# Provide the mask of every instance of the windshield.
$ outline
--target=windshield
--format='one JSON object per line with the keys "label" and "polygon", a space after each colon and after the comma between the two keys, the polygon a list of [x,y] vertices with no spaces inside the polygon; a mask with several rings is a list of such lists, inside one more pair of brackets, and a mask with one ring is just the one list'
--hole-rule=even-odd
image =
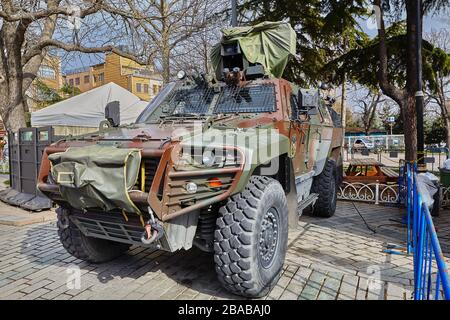
{"label": "windshield", "polygon": [[142,123],[157,120],[168,117],[195,116],[207,116],[216,114],[237,113],[248,113],[271,112],[276,111],[275,87],[272,83],[255,85],[243,87],[209,87],[202,85],[192,85],[188,86],[177,83],[170,83],[161,92],[147,107],[137,120],[137,123]]}

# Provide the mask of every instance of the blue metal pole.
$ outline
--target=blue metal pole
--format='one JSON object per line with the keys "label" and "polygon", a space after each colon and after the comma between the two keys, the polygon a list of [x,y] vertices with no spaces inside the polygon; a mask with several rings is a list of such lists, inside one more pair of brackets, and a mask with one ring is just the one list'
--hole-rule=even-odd
{"label": "blue metal pole", "polygon": [[429,245],[427,244],[427,247],[429,251],[428,264],[428,268],[427,275],[428,279],[427,288],[427,300],[430,300],[430,295],[432,291],[432,270],[433,256],[433,252],[431,244],[431,240],[427,239],[427,243],[429,241],[430,242]]}
{"label": "blue metal pole", "polygon": [[427,272],[428,268],[428,234],[426,231],[426,226],[424,226],[425,231],[424,236],[424,251],[423,256],[424,254],[423,260],[424,266],[423,264],[422,281],[422,285],[421,300],[422,298],[423,300],[426,289]]}
{"label": "blue metal pole", "polygon": [[440,276],[439,271],[436,276],[436,283],[435,300],[439,300],[440,294]]}
{"label": "blue metal pole", "polygon": [[444,291],[444,296],[446,300],[450,300],[450,282],[449,278],[448,271],[444,258],[433,223],[431,216],[427,208],[425,206],[425,218],[428,225],[431,238],[431,242],[433,249],[435,253],[436,261],[438,267],[438,271],[441,279],[443,291]]}
{"label": "blue metal pole", "polygon": [[[418,236],[418,240],[416,248],[415,246],[416,265],[415,276],[416,274],[415,283],[415,290],[414,294],[415,296],[415,300],[421,300],[422,288],[423,266],[423,258],[424,238],[425,232],[423,215],[420,215],[419,223]],[[421,203],[421,198],[420,193],[418,196],[420,208],[422,208]],[[419,214],[420,214],[422,210],[418,210]]]}

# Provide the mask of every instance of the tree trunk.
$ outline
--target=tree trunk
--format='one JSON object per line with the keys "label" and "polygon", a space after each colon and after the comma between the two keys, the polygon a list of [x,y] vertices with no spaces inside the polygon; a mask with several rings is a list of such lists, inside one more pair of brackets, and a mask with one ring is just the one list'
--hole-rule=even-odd
{"label": "tree trunk", "polygon": [[415,105],[415,96],[408,96],[401,106],[403,121],[405,144],[405,160],[410,161],[415,161],[417,158],[417,127]]}
{"label": "tree trunk", "polygon": [[446,135],[446,141],[445,139],[446,147],[449,148],[450,148],[450,120],[448,116],[446,117],[444,117],[444,123]]}
{"label": "tree trunk", "polygon": [[419,86],[417,79],[417,60],[418,58],[416,50],[417,40],[418,42],[417,33],[419,27],[417,24],[416,17],[416,13],[418,1],[406,1],[407,21],[407,61],[406,80],[407,102],[403,114],[405,137],[406,154],[405,155],[407,161],[413,161],[417,160],[417,119],[416,100],[415,96]]}
{"label": "tree trunk", "polygon": [[9,130],[16,132],[21,128],[26,127],[25,110],[23,101],[21,101],[13,107],[12,107],[10,113],[9,111],[9,115],[3,114],[2,115],[2,119],[5,119],[4,126]]}
{"label": "tree trunk", "polygon": [[164,50],[162,54],[163,54],[162,59],[162,75],[164,84],[166,84],[170,82],[170,76],[171,72],[170,67],[170,51],[166,50]]}

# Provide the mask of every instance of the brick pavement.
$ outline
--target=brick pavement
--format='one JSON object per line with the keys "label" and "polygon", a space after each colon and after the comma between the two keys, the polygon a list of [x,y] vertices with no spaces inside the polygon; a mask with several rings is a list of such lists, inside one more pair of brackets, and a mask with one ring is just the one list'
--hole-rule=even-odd
{"label": "brick pavement", "polygon": [[[110,262],[96,265],[80,261],[66,253],[59,242],[54,221],[22,227],[0,225],[0,299],[232,299],[236,297],[223,290],[216,279],[212,256],[195,249],[186,252],[170,253],[134,247],[123,256]],[[382,252],[384,242],[404,244],[405,229],[389,219],[399,219],[403,213],[399,209],[359,203],[355,204],[371,228],[377,230],[375,234],[368,230],[351,202],[339,202],[336,214],[332,219],[323,219],[307,216],[301,218],[298,232],[291,233],[286,261],[281,278],[273,289],[264,299],[410,299],[412,291],[412,258],[404,255],[391,255]],[[450,231],[450,215],[448,211],[435,221],[445,254],[448,258],[450,253],[449,237]],[[67,281],[78,272],[81,277],[78,289],[76,281]]]}

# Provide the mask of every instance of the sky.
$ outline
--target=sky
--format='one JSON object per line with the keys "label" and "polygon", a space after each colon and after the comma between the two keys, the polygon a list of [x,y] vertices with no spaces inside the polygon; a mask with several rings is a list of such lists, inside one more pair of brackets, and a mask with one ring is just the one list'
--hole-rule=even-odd
{"label": "sky", "polygon": [[[432,31],[437,31],[445,28],[450,29],[450,18],[448,13],[443,13],[430,15],[424,17],[423,26],[423,33],[429,33]],[[354,111],[358,111],[358,107],[354,100],[360,97],[365,89],[361,89],[350,87],[347,92],[347,107]],[[375,37],[377,34],[377,27],[375,19],[365,20],[361,19],[359,23],[363,31],[371,37]],[[341,92],[340,94],[340,89],[336,89],[336,94],[339,99]],[[397,113],[398,111],[394,109],[393,113]],[[390,26],[386,22],[386,27]]]}
{"label": "sky", "polygon": [[[63,72],[87,66],[102,62],[104,58],[104,54],[82,54],[70,53],[62,64]],[[438,30],[444,28],[450,28],[450,21],[449,12],[445,12],[437,15],[425,16],[423,24],[424,33],[427,33],[434,29],[434,30]],[[367,20],[361,20],[360,25],[364,32],[365,32],[372,37],[376,36],[377,32],[376,23],[374,19]]]}
{"label": "sky", "polygon": [[[69,53],[65,60],[63,58],[63,72],[74,69],[91,65],[102,62],[104,59],[104,54],[85,54]],[[424,17],[423,26],[424,33],[428,33],[434,30],[436,31],[445,28],[450,28],[450,19],[449,14],[444,12],[437,15],[435,14]],[[377,34],[377,27],[374,19],[364,20],[360,19],[360,25],[363,31],[371,37],[375,37]],[[356,111],[357,107],[353,101],[356,96],[361,96],[361,92],[359,89],[349,88],[347,100],[347,106]],[[336,98],[339,99],[340,93],[340,89],[336,87]]]}

